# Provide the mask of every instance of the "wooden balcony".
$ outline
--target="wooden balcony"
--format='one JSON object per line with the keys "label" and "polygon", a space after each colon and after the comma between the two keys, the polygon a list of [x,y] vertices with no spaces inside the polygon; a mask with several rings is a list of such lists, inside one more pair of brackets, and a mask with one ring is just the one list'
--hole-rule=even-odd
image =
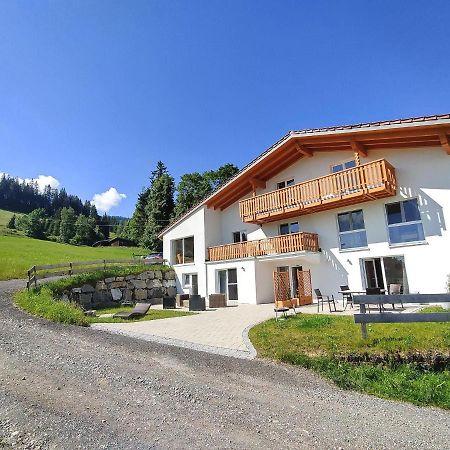
{"label": "wooden balcony", "polygon": [[396,195],[396,184],[395,169],[387,160],[382,159],[307,181],[282,189],[249,198],[239,202],[240,217],[245,222],[258,224],[346,206],[380,198]]}
{"label": "wooden balcony", "polygon": [[313,233],[300,232],[291,234],[278,236],[259,240],[255,240],[237,243],[218,246],[208,248],[209,261],[217,261],[262,256],[304,251],[318,252],[319,248],[318,241],[318,235]]}

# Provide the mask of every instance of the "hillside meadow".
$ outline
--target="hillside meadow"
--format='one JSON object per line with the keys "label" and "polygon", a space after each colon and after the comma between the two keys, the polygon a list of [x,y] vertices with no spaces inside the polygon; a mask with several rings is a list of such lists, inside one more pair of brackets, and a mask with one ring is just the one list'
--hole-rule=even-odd
{"label": "hillside meadow", "polygon": [[130,258],[135,255],[140,255],[145,254],[145,250],[137,247],[88,247],[76,246],[28,238],[21,236],[0,236],[0,280],[5,280],[17,278],[25,278],[27,270],[34,265],[51,264],[67,262],[86,261],[100,259],[125,259]]}

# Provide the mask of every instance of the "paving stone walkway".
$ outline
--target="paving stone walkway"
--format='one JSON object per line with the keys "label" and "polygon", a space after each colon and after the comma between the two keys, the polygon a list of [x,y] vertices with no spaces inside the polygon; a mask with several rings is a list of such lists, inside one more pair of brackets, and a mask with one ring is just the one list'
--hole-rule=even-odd
{"label": "paving stone walkway", "polygon": [[174,318],[128,323],[115,323],[93,324],[93,328],[152,341],[230,356],[245,358],[251,358],[255,357],[255,352],[247,336],[248,329],[258,323],[274,316],[273,304],[251,305],[242,304],[238,306],[205,311],[193,316],[186,316]]}

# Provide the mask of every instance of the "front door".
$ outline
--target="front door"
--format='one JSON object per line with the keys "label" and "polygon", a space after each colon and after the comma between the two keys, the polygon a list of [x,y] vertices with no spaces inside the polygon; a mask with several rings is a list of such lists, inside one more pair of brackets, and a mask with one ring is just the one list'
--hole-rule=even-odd
{"label": "front door", "polygon": [[192,274],[191,277],[191,284],[192,294],[194,295],[198,295],[198,275],[196,274]]}
{"label": "front door", "polygon": [[238,299],[237,271],[237,269],[229,269],[225,270],[219,270],[218,275],[219,293],[225,294],[228,301],[237,301]]}

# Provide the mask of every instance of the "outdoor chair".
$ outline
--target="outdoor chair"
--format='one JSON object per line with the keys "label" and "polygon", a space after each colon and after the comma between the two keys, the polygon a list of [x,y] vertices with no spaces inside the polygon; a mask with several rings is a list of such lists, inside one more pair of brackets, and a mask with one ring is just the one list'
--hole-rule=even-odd
{"label": "outdoor chair", "polygon": [[119,312],[113,315],[114,318],[118,318],[129,319],[135,318],[142,317],[146,315],[152,304],[148,303],[137,303],[131,312]]}
{"label": "outdoor chair", "polygon": [[335,303],[334,296],[332,295],[322,295],[320,289],[314,289],[315,294],[318,301],[318,313],[320,308],[320,304],[322,304],[322,312],[323,310],[323,305],[326,301],[327,302],[329,307],[330,312],[333,312],[331,308],[331,304],[333,304],[334,310],[335,313],[337,311]]}
{"label": "outdoor chair", "polygon": [[[281,313],[284,318],[286,318],[288,313],[291,308],[294,312],[294,316],[296,313],[294,299],[286,299],[284,300],[275,300],[274,313],[275,311],[276,320],[278,320],[278,313]],[[288,306],[285,306],[287,302]]]}
{"label": "outdoor chair", "polygon": [[[389,294],[392,295],[397,295],[402,294],[402,285],[400,284],[390,284],[389,287]],[[401,307],[404,308],[403,302],[401,302]],[[393,309],[395,309],[394,303],[393,305]]]}
{"label": "outdoor chair", "polygon": [[189,311],[205,311],[206,309],[206,303],[205,298],[200,296],[201,295],[191,295],[189,299]]}
{"label": "outdoor chair", "polygon": [[[345,311],[347,307],[350,302],[352,309],[353,307],[353,298],[351,293],[344,293],[342,294],[343,298],[343,306]],[[350,289],[348,285],[340,285],[340,290],[343,291],[350,291]]]}
{"label": "outdoor chair", "polygon": [[[366,288],[366,295],[382,295],[381,288],[377,287],[374,287],[370,288]],[[379,310],[381,314],[382,310],[384,307],[382,303],[379,303]],[[368,308],[370,312],[370,307],[368,304]]]}
{"label": "outdoor chair", "polygon": [[175,297],[171,296],[165,296],[167,297],[163,297],[163,309],[176,309],[176,301]]}

